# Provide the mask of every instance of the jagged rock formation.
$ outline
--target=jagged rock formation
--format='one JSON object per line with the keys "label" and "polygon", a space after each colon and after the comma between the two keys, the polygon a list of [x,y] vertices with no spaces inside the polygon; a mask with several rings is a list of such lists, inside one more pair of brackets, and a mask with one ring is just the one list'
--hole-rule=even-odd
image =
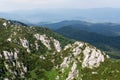
{"label": "jagged rock formation", "polygon": [[[0,79],[7,80],[16,80],[20,79],[31,80],[96,80],[95,78],[97,78],[97,80],[105,80],[105,79],[109,80],[114,79],[120,79],[120,68],[116,68],[120,63],[119,61],[111,61],[108,55],[92,46],[90,44],[78,41],[74,41],[66,38],[53,32],[46,28],[32,27],[27,27],[19,25],[15,25],[8,21],[4,19],[0,19],[0,31],[1,29],[0,36],[1,36],[0,41]],[[117,74],[115,75],[117,76],[112,76],[113,77],[108,76],[110,72],[111,75]]]}

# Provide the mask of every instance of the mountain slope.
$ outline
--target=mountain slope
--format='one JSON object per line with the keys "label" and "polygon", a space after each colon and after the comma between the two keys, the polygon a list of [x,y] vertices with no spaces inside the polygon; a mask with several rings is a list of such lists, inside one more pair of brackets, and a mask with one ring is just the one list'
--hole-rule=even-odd
{"label": "mountain slope", "polygon": [[61,27],[70,25],[81,24],[82,25],[87,24],[87,22],[74,20],[69,21],[65,20],[66,21],[63,21],[55,23],[43,24],[42,25],[40,24],[37,25],[45,26],[53,30],[55,30],[61,28]]}
{"label": "mountain slope", "polygon": [[120,43],[120,37],[110,37],[102,35],[96,33],[90,32],[83,30],[81,30],[77,28],[75,28],[71,26],[66,26],[64,27],[63,27],[59,29],[55,30],[55,32],[59,33],[69,38],[76,39],[74,40],[79,40],[87,42],[91,44],[104,51],[108,52],[109,55],[111,55],[111,57],[116,58],[120,58],[120,53],[119,55],[120,51],[119,52],[120,48],[120,47],[118,43]]}
{"label": "mountain slope", "polygon": [[96,79],[101,80],[101,79],[105,80],[106,79],[111,80],[109,79],[115,80],[119,80],[120,78],[120,69],[119,67],[120,61],[116,60],[111,60],[108,55],[107,55],[102,51],[99,50],[87,43],[70,40],[64,37],[53,32],[46,28],[37,27],[33,27],[17,26],[13,25],[8,21],[4,19],[0,19],[0,31],[1,29],[0,36],[0,79],[7,80],[24,80],[22,79],[29,80],[74,80],[74,79],[78,80],[82,79],[83,80],[88,80],[86,79],[92,80]]}
{"label": "mountain slope", "polygon": [[64,21],[56,23],[47,24],[41,25],[47,27],[53,30],[56,30],[66,26],[69,26],[75,29],[82,30],[90,32],[92,32],[104,35],[105,36],[120,36],[120,24],[112,23],[93,23],[82,21],[78,21],[80,20],[76,21],[78,20],[67,20],[69,21]]}

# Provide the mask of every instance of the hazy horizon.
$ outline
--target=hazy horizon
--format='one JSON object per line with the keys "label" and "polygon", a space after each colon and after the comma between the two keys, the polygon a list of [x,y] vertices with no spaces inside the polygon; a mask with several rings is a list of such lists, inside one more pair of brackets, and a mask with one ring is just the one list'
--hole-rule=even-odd
{"label": "hazy horizon", "polygon": [[99,22],[115,22],[120,23],[120,15],[119,17],[120,11],[120,4],[119,6],[120,1],[116,0],[102,0],[98,1],[94,0],[60,0],[2,0],[0,3],[0,17],[3,18],[11,19],[16,20],[28,22],[32,22],[36,23],[41,22],[57,22],[65,20],[80,20],[84,21]]}

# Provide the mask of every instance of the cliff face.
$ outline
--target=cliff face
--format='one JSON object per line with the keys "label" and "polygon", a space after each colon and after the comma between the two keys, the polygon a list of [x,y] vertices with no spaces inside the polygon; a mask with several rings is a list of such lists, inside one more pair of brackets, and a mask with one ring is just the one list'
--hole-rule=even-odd
{"label": "cliff face", "polygon": [[[22,79],[31,80],[29,79],[42,80],[40,79],[47,80],[83,80],[88,80],[86,79],[92,80],[96,80],[95,77],[99,80],[104,79],[102,80],[109,79],[120,79],[120,68],[117,67],[120,63],[119,61],[114,61],[110,60],[108,55],[92,46],[87,43],[82,42],[78,41],[73,41],[53,32],[46,28],[39,27],[29,27],[20,25],[15,25],[8,21],[4,19],[0,19],[0,47],[0,79],[9,80]],[[112,75],[117,74],[111,78],[111,76],[108,76],[110,74]]]}

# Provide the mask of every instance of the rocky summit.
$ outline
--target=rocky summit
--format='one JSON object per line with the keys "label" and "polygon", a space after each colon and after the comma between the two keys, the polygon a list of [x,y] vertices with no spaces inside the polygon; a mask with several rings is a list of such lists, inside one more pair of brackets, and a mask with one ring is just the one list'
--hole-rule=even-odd
{"label": "rocky summit", "polygon": [[79,41],[72,40],[64,37],[58,34],[53,32],[47,28],[27,26],[21,24],[17,25],[11,21],[3,19],[0,19],[0,80],[120,80],[120,70],[119,65],[120,67],[120,61],[111,59],[106,53],[87,43]]}

